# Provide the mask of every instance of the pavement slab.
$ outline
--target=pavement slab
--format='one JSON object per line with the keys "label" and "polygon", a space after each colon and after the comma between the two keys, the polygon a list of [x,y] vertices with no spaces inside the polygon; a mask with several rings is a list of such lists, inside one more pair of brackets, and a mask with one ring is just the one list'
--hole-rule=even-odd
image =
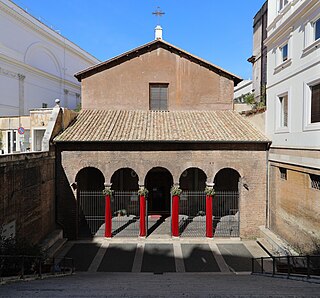
{"label": "pavement slab", "polygon": [[88,270],[100,247],[100,244],[94,243],[81,243],[77,244],[76,242],[70,249],[67,253],[66,256],[74,259],[74,262],[76,271],[86,271]]}
{"label": "pavement slab", "polygon": [[252,264],[251,262],[252,256],[247,248],[241,243],[239,244],[217,244],[217,245],[222,256],[232,272],[251,272]]}
{"label": "pavement slab", "polygon": [[109,245],[97,271],[100,272],[131,272],[134,260],[136,249],[136,244],[127,243],[126,245],[110,243]]}
{"label": "pavement slab", "polygon": [[176,272],[173,245],[174,244],[151,244],[147,243],[144,248],[144,252],[142,264],[141,272],[152,272],[156,273],[171,272]]}
{"label": "pavement slab", "polygon": [[185,268],[186,272],[220,272],[220,269],[208,244],[181,244]]}

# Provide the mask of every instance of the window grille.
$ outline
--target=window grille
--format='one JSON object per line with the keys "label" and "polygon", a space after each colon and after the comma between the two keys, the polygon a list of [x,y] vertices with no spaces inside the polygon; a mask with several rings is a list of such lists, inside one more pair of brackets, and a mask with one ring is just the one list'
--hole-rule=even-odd
{"label": "window grille", "polygon": [[310,176],[311,184],[311,188],[315,189],[320,190],[320,177],[319,175],[309,174]]}
{"label": "window grille", "polygon": [[168,94],[168,84],[150,84],[150,110],[167,110]]}

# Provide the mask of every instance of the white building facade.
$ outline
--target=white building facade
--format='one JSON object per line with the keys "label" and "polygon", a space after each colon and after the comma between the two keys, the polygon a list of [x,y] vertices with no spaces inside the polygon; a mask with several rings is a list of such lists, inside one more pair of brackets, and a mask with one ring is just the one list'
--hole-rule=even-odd
{"label": "white building facade", "polygon": [[265,43],[267,47],[267,113],[266,132],[272,142],[269,159],[270,180],[269,199],[269,225],[272,229],[294,245],[320,239],[320,225],[319,221],[320,209],[320,100],[320,0],[268,0],[268,35]]}
{"label": "white building facade", "polygon": [[36,108],[50,108],[54,103],[55,98],[61,99],[61,104],[65,107],[72,109],[76,108],[81,99],[80,94],[80,86],[73,75],[80,70],[95,64],[100,61],[70,41],[29,14],[11,1],[7,0],[0,0],[0,110],[0,116],[17,116],[28,115],[30,110]]}

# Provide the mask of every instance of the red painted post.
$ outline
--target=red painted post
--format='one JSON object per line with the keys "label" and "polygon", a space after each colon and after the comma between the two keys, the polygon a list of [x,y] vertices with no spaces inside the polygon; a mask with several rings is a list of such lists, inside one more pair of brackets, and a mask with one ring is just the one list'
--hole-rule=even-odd
{"label": "red painted post", "polygon": [[172,198],[172,236],[177,237],[179,237],[179,201],[180,197],[178,195],[174,195]]}
{"label": "red painted post", "polygon": [[211,195],[207,195],[206,198],[206,237],[211,238],[213,237],[213,219],[212,221],[213,209],[212,200],[213,196]]}
{"label": "red painted post", "polygon": [[111,203],[111,199],[110,195],[106,195],[105,198],[105,237],[110,238],[112,237],[112,216]]}
{"label": "red painted post", "polygon": [[140,195],[140,237],[145,237],[146,235],[146,199],[144,195]]}

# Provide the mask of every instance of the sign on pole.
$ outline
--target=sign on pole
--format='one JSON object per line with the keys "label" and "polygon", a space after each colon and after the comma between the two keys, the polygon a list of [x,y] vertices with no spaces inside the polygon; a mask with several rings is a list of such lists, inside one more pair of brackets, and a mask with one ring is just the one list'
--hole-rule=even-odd
{"label": "sign on pole", "polygon": [[23,135],[25,131],[26,130],[22,127],[19,127],[18,129],[18,133],[21,135]]}

